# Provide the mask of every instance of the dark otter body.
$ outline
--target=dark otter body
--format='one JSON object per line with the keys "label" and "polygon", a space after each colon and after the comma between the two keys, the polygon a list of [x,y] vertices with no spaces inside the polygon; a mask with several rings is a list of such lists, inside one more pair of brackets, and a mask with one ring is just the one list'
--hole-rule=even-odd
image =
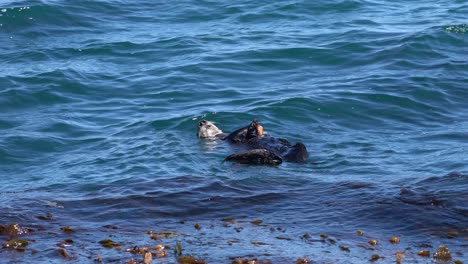
{"label": "dark otter body", "polygon": [[308,156],[307,149],[303,143],[297,143],[293,145],[285,139],[273,137],[267,135],[263,135],[263,128],[259,125],[257,120],[253,120],[251,124],[235,131],[223,138],[231,143],[245,146],[247,150],[230,155],[224,160],[237,162],[245,164],[269,164],[274,165],[282,163],[283,161],[300,163],[305,162]]}

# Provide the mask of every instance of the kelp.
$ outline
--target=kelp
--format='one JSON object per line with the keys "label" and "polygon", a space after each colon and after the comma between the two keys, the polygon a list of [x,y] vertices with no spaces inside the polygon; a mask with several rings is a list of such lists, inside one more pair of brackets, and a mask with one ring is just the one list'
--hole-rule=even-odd
{"label": "kelp", "polygon": [[15,249],[24,248],[29,245],[29,242],[27,240],[19,239],[12,239],[3,243],[2,246],[4,248],[11,249]]}

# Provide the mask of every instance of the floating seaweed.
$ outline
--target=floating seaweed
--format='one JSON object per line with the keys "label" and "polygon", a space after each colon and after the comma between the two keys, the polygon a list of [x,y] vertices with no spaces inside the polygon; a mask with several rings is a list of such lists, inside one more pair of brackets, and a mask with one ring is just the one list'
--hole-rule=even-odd
{"label": "floating seaweed", "polygon": [[14,224],[9,224],[9,225],[3,228],[2,234],[3,234],[12,238],[17,237],[24,234],[28,233],[29,230],[25,228],[22,228],[19,224],[13,223]]}
{"label": "floating seaweed", "polygon": [[137,264],[137,263],[133,258],[129,260],[126,264]]}
{"label": "floating seaweed", "polygon": [[161,251],[165,249],[165,246],[161,245],[157,245],[152,248],[157,251]]}
{"label": "floating seaweed", "polygon": [[371,257],[370,261],[376,261],[382,258],[383,258],[383,257],[377,254],[373,254]]}
{"label": "floating seaweed", "polygon": [[120,244],[113,241],[109,239],[105,239],[98,242],[104,247],[107,248],[119,247],[120,245]]}
{"label": "floating seaweed", "polygon": [[240,240],[236,239],[230,239],[232,240],[228,240],[227,243],[228,245],[232,245],[234,243],[240,243]]}
{"label": "floating seaweed", "polygon": [[221,221],[232,224],[235,224],[235,222],[234,218],[230,217],[226,217],[221,220]]}
{"label": "floating seaweed", "polygon": [[176,241],[176,245],[174,249],[174,254],[180,256],[182,255],[183,251],[182,247],[180,243],[181,242]]}
{"label": "floating seaweed", "polygon": [[295,263],[298,264],[306,264],[311,262],[311,260],[306,258],[298,258]]}
{"label": "floating seaweed", "polygon": [[60,228],[63,232],[68,233],[72,233],[76,231],[69,226],[65,226]]}
{"label": "floating seaweed", "polygon": [[163,250],[168,247],[161,245],[157,245],[152,248],[157,252],[152,252],[152,255],[157,258],[161,258],[169,256],[168,255],[167,251]]}
{"label": "floating seaweed", "polygon": [[42,220],[51,220],[53,219],[52,214],[48,213],[44,216],[42,215],[37,216],[37,219]]}
{"label": "floating seaweed", "polygon": [[255,258],[253,259],[237,259],[233,261],[232,260],[232,264],[269,264],[273,263],[269,260],[259,260]]}
{"label": "floating seaweed", "polygon": [[451,232],[447,232],[446,234],[448,238],[454,238],[458,236],[460,234],[456,231],[449,231]]}
{"label": "floating seaweed", "polygon": [[190,256],[181,256],[177,258],[178,263],[183,264],[205,264],[206,262],[202,260],[196,259],[194,257]]}
{"label": "floating seaweed", "polygon": [[357,246],[364,249],[372,251],[376,249],[372,246],[368,244],[362,243],[358,243]]}
{"label": "floating seaweed", "polygon": [[342,245],[339,246],[339,247],[342,251],[349,252],[350,252],[350,251],[349,247]]}
{"label": "floating seaweed", "polygon": [[277,236],[276,239],[281,240],[285,240],[289,241],[294,240],[288,237]]}
{"label": "floating seaweed", "polygon": [[233,229],[237,230],[235,231],[239,233],[240,232],[245,228],[242,227],[237,227]]}
{"label": "floating seaweed", "polygon": [[395,254],[396,258],[396,262],[397,264],[401,264],[402,260],[405,255],[403,253],[399,252]]}
{"label": "floating seaweed", "polygon": [[441,245],[436,251],[433,256],[434,259],[438,261],[450,261],[452,258],[451,254],[447,247],[443,245]]}
{"label": "floating seaweed", "polygon": [[[153,261],[170,261],[161,259],[173,254],[169,251],[170,245],[164,245],[159,241],[158,245],[148,245],[145,247],[134,247],[124,251],[134,254],[138,254],[138,257],[134,256],[133,263],[150,263]],[[180,242],[171,239],[183,234],[171,231],[156,232],[152,230],[146,231],[146,238],[161,239],[169,238],[173,244],[175,259],[179,263],[205,263],[205,260],[199,260],[189,256],[185,256]],[[350,247],[339,244],[349,244],[349,242],[338,243],[341,239],[336,240],[324,232],[319,234],[319,238],[313,238],[308,232],[298,236],[306,243],[310,243],[317,242],[322,243],[321,247],[336,245],[335,250],[347,252],[351,252]],[[437,263],[451,261],[452,257],[446,246],[440,246],[435,253],[427,250],[416,251],[407,256],[410,261],[414,258],[423,257],[429,257],[433,256],[433,260]],[[62,256],[63,260],[76,258],[81,253],[75,253],[68,248],[74,244],[73,239],[66,239],[56,244],[59,248],[52,252],[58,256]],[[38,251],[26,247],[35,240],[23,240],[10,238],[10,240],[2,244],[3,248],[15,250],[22,252],[30,252],[33,254]],[[383,255],[372,253],[380,253],[375,246],[377,245],[377,240],[373,239],[366,242],[362,241],[356,246],[369,250],[371,252],[364,261],[382,261]],[[0,225],[0,231],[2,235],[16,236],[31,232],[32,229],[24,228],[17,224],[10,224],[8,225]],[[286,232],[281,232],[269,233],[268,229],[275,231],[284,229],[267,225],[265,230],[270,238],[281,240],[290,241],[297,239],[299,237],[292,237]],[[250,263],[248,264],[271,263],[266,260],[263,261],[252,259],[255,255],[249,255],[242,259],[238,259],[236,263]],[[115,248],[119,250],[122,243],[117,243],[109,239],[105,239],[98,242],[105,248]],[[263,248],[267,250],[271,244],[269,240],[262,240],[266,242],[250,240],[250,244],[254,246],[268,246]],[[238,222],[257,226],[264,225],[262,220],[251,220]],[[440,232],[445,235],[453,237],[461,236],[465,231]],[[403,263],[406,252],[394,254],[397,263]],[[71,233],[75,232],[74,228],[67,226],[58,227],[65,233]],[[93,252],[94,258],[91,257],[91,261],[102,262],[103,258]],[[396,244],[400,242],[400,238],[395,236],[388,240],[391,244]],[[228,245],[232,245],[235,243],[240,243],[244,241],[239,239],[226,240]],[[309,263],[310,260],[303,258],[297,258],[295,263]],[[360,236],[368,236],[360,229],[354,231]],[[193,225],[197,230],[201,229],[201,225],[197,223]],[[427,248],[430,244],[419,244],[418,247]],[[450,263],[463,264],[461,260],[456,260]],[[231,232],[237,228],[238,224],[230,227]],[[103,228],[115,229],[117,228],[109,225]],[[462,252],[456,252],[455,255],[463,256]],[[201,262],[188,262],[193,260]],[[324,252],[332,252],[332,248],[330,250]],[[140,236],[145,236],[143,232]],[[219,248],[224,248],[222,244]],[[182,257],[179,262],[178,257]],[[72,250],[80,249],[77,247]],[[112,234],[110,238],[114,239]],[[390,257],[385,255],[386,258]]]}
{"label": "floating seaweed", "polygon": [[25,248],[30,243],[26,240],[20,239],[12,239],[3,243],[2,246],[3,248],[12,249],[18,249]]}
{"label": "floating seaweed", "polygon": [[398,244],[400,241],[401,240],[397,237],[391,237],[389,240],[390,243],[394,244]]}
{"label": "floating seaweed", "polygon": [[[151,254],[151,257],[160,258],[167,257],[168,255],[167,251],[164,250],[166,247],[162,245],[157,245],[152,248],[146,247],[142,247],[134,246],[133,248],[129,248],[124,251],[129,252],[133,254],[139,254],[144,256],[145,257],[143,258],[148,260],[149,258],[147,253]],[[152,252],[151,249],[155,250],[155,252]]]}
{"label": "floating seaweed", "polygon": [[456,25],[446,26],[444,29],[449,32],[458,33],[464,33],[468,32],[468,24],[459,24],[461,25]]}
{"label": "floating seaweed", "polygon": [[147,231],[146,230],[146,234],[150,234],[150,238],[154,240],[159,240],[165,238],[172,238],[181,234],[178,234],[180,233],[169,231],[155,232],[151,230]]}
{"label": "floating seaweed", "polygon": [[151,253],[154,257],[159,258],[163,258],[168,256],[168,252],[163,250],[164,251],[157,252],[153,252]]}
{"label": "floating seaweed", "polygon": [[135,246],[132,248],[127,249],[124,251],[129,252],[133,254],[144,254],[147,250],[147,248],[145,247],[142,248]]}
{"label": "floating seaweed", "polygon": [[264,245],[269,245],[269,244],[262,242],[257,241],[253,241],[250,243],[257,246]]}
{"label": "floating seaweed", "polygon": [[250,222],[251,224],[256,225],[258,226],[262,224],[264,222],[261,220],[254,220]]}
{"label": "floating seaweed", "polygon": [[149,252],[145,252],[144,254],[143,261],[144,264],[151,264],[152,262],[152,256],[151,252],[147,251]]}
{"label": "floating seaweed", "polygon": [[57,243],[57,246],[62,247],[67,247],[72,245],[74,241],[70,239],[67,239],[61,242]]}
{"label": "floating seaweed", "polygon": [[170,238],[180,235],[179,233],[171,231],[161,231],[163,232],[154,233],[165,238]]}
{"label": "floating seaweed", "polygon": [[57,251],[59,255],[66,259],[71,259],[72,257],[65,249],[61,248],[62,249],[58,249],[58,251]]}

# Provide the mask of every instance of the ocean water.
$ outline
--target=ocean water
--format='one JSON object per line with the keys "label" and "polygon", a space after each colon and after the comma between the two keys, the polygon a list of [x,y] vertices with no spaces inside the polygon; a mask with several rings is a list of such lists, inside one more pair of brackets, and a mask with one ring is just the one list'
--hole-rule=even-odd
{"label": "ocean water", "polygon": [[[102,258],[102,263],[126,263],[132,259],[143,264],[143,257],[126,249],[166,245],[167,256],[153,256],[153,263],[177,263],[178,252],[212,263],[230,263],[236,259],[256,259],[263,263],[294,263],[301,257],[320,263],[368,263],[373,254],[383,257],[377,263],[396,263],[397,253],[404,254],[403,263],[437,263],[432,256],[440,245],[448,246],[453,260],[468,262],[468,2],[460,0],[388,1],[377,0],[287,1],[76,1],[0,1],[0,239],[1,244],[15,237],[5,231],[14,222],[26,232],[18,237],[30,243],[22,249],[0,248],[0,263],[91,263]],[[278,166],[245,166],[222,161],[237,149],[222,141],[196,138],[197,123],[204,119],[214,121],[226,133],[247,124],[256,117],[270,135],[306,144],[310,154],[306,164],[284,163]],[[111,238],[119,246],[105,249],[98,241]],[[430,257],[418,256],[420,250],[430,251]],[[388,242],[395,235],[401,243]],[[367,244],[374,238],[378,245]]]}

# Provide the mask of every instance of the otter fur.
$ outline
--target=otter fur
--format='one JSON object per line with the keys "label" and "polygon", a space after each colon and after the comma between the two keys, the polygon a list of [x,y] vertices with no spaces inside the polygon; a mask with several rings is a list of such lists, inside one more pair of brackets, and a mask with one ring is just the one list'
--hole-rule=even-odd
{"label": "otter fur", "polygon": [[246,150],[235,153],[225,158],[225,161],[230,161],[245,164],[274,165],[281,164],[283,161],[301,163],[305,162],[308,156],[307,150],[304,144],[299,142],[293,145],[285,139],[270,136],[264,131],[262,127],[255,118],[249,125],[238,129],[231,133],[226,135],[210,121],[204,120],[200,121],[198,125],[198,137],[205,138],[219,137],[223,140],[228,141],[229,143],[245,147]]}

